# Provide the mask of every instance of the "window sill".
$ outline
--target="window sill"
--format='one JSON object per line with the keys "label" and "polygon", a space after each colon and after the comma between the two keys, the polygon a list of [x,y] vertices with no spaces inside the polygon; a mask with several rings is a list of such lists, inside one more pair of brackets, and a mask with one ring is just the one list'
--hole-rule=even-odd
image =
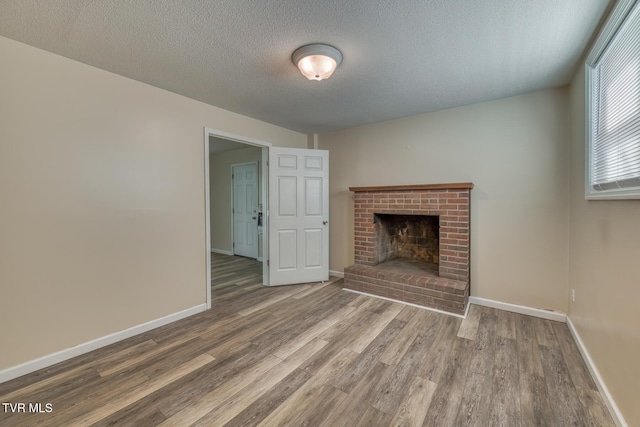
{"label": "window sill", "polygon": [[633,188],[631,189],[618,189],[595,191],[597,190],[587,190],[585,197],[586,200],[640,200],[640,188]]}

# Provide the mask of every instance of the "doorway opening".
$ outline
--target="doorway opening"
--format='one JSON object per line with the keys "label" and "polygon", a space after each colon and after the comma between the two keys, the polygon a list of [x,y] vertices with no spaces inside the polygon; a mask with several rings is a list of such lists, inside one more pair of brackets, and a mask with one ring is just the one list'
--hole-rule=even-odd
{"label": "doorway opening", "polygon": [[[206,252],[209,257],[206,274],[206,291],[207,307],[211,309],[212,287],[218,295],[235,291],[242,286],[257,286],[268,285],[268,268],[265,255],[268,242],[266,222],[266,215],[261,214],[267,210],[267,162],[270,143],[260,141],[211,129],[205,128],[204,142],[205,150],[205,180]],[[238,210],[242,210],[243,215],[235,215]],[[246,182],[246,178],[250,179],[251,183]]]}
{"label": "doorway opening", "polygon": [[[232,225],[231,229],[232,237],[232,251],[234,255],[260,260],[259,240],[263,230],[261,222],[262,212],[259,194],[259,181],[258,171],[259,160],[246,163],[237,163],[231,165]],[[242,152],[255,149],[251,147]],[[218,199],[212,196],[212,200]]]}

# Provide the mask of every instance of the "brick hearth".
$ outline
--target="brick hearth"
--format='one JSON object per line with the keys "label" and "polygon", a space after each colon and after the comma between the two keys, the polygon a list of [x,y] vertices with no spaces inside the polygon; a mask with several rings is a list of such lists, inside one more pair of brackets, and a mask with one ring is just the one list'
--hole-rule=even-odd
{"label": "brick hearth", "polygon": [[[469,183],[373,187],[353,187],[349,189],[354,192],[354,207],[355,265],[345,268],[345,288],[456,313],[463,314],[468,301],[469,291],[470,194],[473,184]],[[374,214],[415,215],[438,216],[440,221],[438,274],[409,266],[405,268],[400,262],[379,264],[377,229]]]}

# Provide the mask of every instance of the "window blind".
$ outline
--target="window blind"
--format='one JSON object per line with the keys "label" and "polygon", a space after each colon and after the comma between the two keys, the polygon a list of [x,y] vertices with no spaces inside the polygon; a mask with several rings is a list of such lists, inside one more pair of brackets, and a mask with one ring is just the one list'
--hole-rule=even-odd
{"label": "window blind", "polygon": [[636,5],[592,68],[591,104],[591,179],[591,185],[596,191],[640,187],[640,16],[639,9]]}

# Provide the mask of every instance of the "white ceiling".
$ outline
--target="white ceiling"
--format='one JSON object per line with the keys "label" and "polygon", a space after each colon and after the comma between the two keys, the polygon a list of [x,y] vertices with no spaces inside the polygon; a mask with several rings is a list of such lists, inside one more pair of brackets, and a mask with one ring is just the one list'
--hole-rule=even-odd
{"label": "white ceiling", "polygon": [[[613,0],[191,0],[109,0],[93,1],[71,0],[1,0],[0,5],[0,35],[232,111],[305,133],[318,133],[485,101],[567,84],[596,29]],[[330,43],[342,51],[345,60],[329,80],[318,82],[306,80],[290,61],[291,54],[298,46],[318,42]]]}

